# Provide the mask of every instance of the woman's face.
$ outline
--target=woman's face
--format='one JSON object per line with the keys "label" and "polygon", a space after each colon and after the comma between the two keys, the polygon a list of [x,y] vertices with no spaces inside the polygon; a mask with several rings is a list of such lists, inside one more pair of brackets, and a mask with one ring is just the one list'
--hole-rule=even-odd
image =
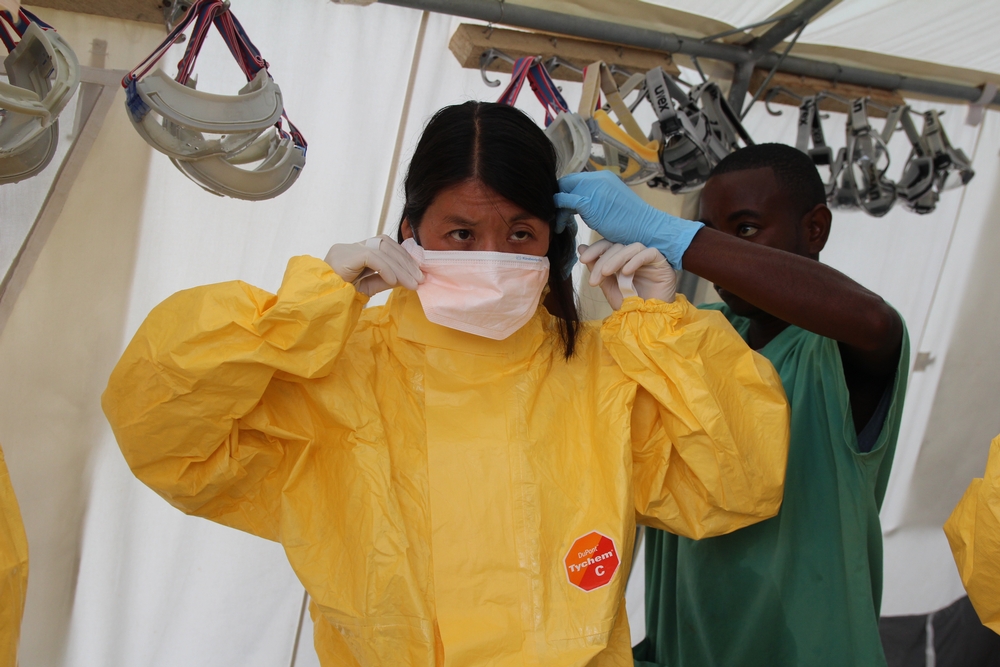
{"label": "woman's face", "polygon": [[[548,251],[551,231],[549,225],[478,181],[468,181],[442,190],[429,206],[417,231],[417,240],[425,250],[464,250],[518,253],[544,257]],[[408,220],[404,220],[401,229],[404,238],[412,238],[414,234]]]}

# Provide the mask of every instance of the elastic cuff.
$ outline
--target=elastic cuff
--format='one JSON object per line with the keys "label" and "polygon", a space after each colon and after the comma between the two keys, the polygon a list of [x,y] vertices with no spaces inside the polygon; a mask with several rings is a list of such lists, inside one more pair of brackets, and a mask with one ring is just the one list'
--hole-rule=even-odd
{"label": "elastic cuff", "polygon": [[687,313],[690,305],[686,298],[681,294],[677,294],[674,301],[669,303],[656,299],[645,300],[640,297],[629,297],[624,300],[622,306],[610,317],[623,317],[630,312],[651,313],[663,313],[678,319]]}
{"label": "elastic cuff", "polygon": [[682,259],[683,255],[691,244],[695,235],[704,227],[704,223],[675,218],[663,226],[652,245],[658,249],[676,271],[682,271]]}

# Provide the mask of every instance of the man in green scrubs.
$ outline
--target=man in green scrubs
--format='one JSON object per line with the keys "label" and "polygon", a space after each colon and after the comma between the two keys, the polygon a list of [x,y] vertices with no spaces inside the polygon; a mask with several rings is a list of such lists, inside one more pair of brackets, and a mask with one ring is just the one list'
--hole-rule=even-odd
{"label": "man in green scrubs", "polygon": [[772,361],[781,377],[791,408],[791,437],[783,505],[778,516],[729,535],[697,541],[647,529],[646,556],[647,638],[634,649],[636,667],[862,666],[886,665],[878,630],[882,585],[882,537],[878,513],[884,496],[898,435],[909,361],[908,337],[901,316],[878,296],[818,260],[832,225],[821,178],[807,155],[781,144],[763,144],[737,151],[719,164],[701,194],[701,228],[683,256],[685,269],[714,282],[724,303],[705,306],[720,309],[751,347]]}

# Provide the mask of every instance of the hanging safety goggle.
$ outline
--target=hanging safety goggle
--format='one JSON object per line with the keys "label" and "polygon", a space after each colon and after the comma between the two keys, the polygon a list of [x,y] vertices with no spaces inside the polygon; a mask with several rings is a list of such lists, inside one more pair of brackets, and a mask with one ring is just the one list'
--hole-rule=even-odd
{"label": "hanging safety goggle", "polygon": [[499,98],[498,103],[510,106],[514,105],[526,80],[545,111],[545,133],[555,149],[557,156],[557,177],[581,171],[586,167],[591,152],[591,139],[586,123],[576,114],[569,111],[567,104],[545,68],[540,63],[538,57],[525,57],[517,60],[514,65],[510,82]]}
{"label": "hanging safety goggle", "polygon": [[[658,67],[646,73],[646,94],[658,118],[652,129],[651,136],[661,144],[659,159],[664,175],[654,183],[668,187],[673,193],[682,193],[696,189],[706,182],[714,166],[731,151],[721,130],[712,127],[712,121],[662,68]],[[715,92],[702,87],[698,95],[714,102]],[[720,120],[725,118],[725,109],[720,104],[716,117]]]}
{"label": "hanging safety goggle", "polygon": [[934,210],[940,196],[935,189],[935,171],[929,148],[912,120],[910,108],[901,104],[890,111],[883,134],[886,145],[898,127],[901,125],[911,144],[911,151],[897,184],[897,196],[906,208],[919,214],[927,214]]}
{"label": "hanging safety goggle", "polygon": [[[613,172],[629,185],[644,183],[664,175],[659,159],[660,142],[645,136],[622,97],[621,93],[611,71],[604,62],[598,61],[584,69],[584,81],[578,115],[586,122],[591,138],[591,152],[588,162],[589,170],[607,170]],[[609,107],[620,123],[620,127],[598,104],[602,91],[606,97]]]}
{"label": "hanging safety goggle", "polygon": [[709,129],[714,138],[713,146],[716,151],[723,151],[723,157],[741,148],[740,141],[744,147],[754,145],[753,141],[743,126],[738,116],[732,108],[716,82],[709,81],[692,88],[689,97],[692,103],[699,106],[709,122]]}
{"label": "hanging safety goggle", "polygon": [[[21,9],[16,16],[6,11],[0,12],[0,38],[10,53],[4,62],[9,83],[0,82],[0,108],[3,112],[0,122],[0,183],[16,182],[37,174],[47,166],[53,157],[58,139],[58,117],[75,93],[79,84],[79,64],[73,51],[52,28],[26,10]],[[19,36],[16,43],[5,23]]]}
{"label": "hanging safety goggle", "polygon": [[934,163],[935,173],[935,186],[938,192],[964,186],[974,177],[975,173],[969,159],[961,149],[952,147],[940,121],[939,112],[931,110],[924,112],[924,123],[922,138]]}
{"label": "hanging safety goggle", "polygon": [[[305,163],[307,143],[285,114],[280,89],[267,72],[267,63],[223,0],[196,0],[160,46],[123,80],[130,120],[141,136],[156,149],[169,156],[180,170],[208,191],[221,195],[250,200],[269,199],[285,191],[294,183]],[[213,23],[243,71],[248,83],[236,96],[214,95],[195,90],[191,74],[205,39]],[[193,23],[192,34],[174,80],[161,71],[149,73],[175,42]],[[258,161],[256,168],[249,170],[238,166]],[[284,131],[283,120],[288,121],[289,131]]]}
{"label": "hanging safety goggle", "polygon": [[891,162],[886,144],[882,136],[871,127],[868,117],[866,98],[859,98],[852,102],[846,127],[847,141],[843,171],[843,184],[853,196],[857,205],[871,215],[878,217],[884,216],[892,207],[896,200],[897,192],[895,184],[884,176]]}

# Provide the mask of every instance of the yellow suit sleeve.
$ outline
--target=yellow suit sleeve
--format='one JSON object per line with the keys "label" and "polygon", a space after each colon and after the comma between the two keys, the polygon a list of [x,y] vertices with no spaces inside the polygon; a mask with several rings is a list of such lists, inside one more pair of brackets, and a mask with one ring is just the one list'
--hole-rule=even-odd
{"label": "yellow suit sleeve", "polygon": [[1000,634],[1000,536],[1000,435],[992,441],[984,479],[974,479],[944,526],[964,587],[983,624]]}
{"label": "yellow suit sleeve", "polygon": [[674,303],[631,298],[603,324],[601,337],[624,374],[639,384],[632,413],[633,474],[636,508],[639,522],[694,539],[722,535],[776,515],[781,505],[789,438],[789,410],[779,375],[765,358],[751,350],[720,312],[697,310],[679,295]]}
{"label": "yellow suit sleeve", "polygon": [[[155,308],[142,324],[111,375],[101,403],[126,460],[138,478],[179,509],[270,539],[277,539],[281,489],[302,449],[300,439],[280,437],[282,416],[268,409],[265,393],[274,376],[310,379],[327,376],[356,324],[367,298],[342,281],[325,262],[309,257],[292,258],[276,296],[237,281],[178,292]],[[240,421],[253,411],[266,416],[253,420],[255,425],[268,421],[272,428],[254,428]]]}
{"label": "yellow suit sleeve", "polygon": [[21,623],[25,604],[28,574],[28,545],[17,501],[12,488],[2,451],[0,449],[0,665],[16,665]]}

